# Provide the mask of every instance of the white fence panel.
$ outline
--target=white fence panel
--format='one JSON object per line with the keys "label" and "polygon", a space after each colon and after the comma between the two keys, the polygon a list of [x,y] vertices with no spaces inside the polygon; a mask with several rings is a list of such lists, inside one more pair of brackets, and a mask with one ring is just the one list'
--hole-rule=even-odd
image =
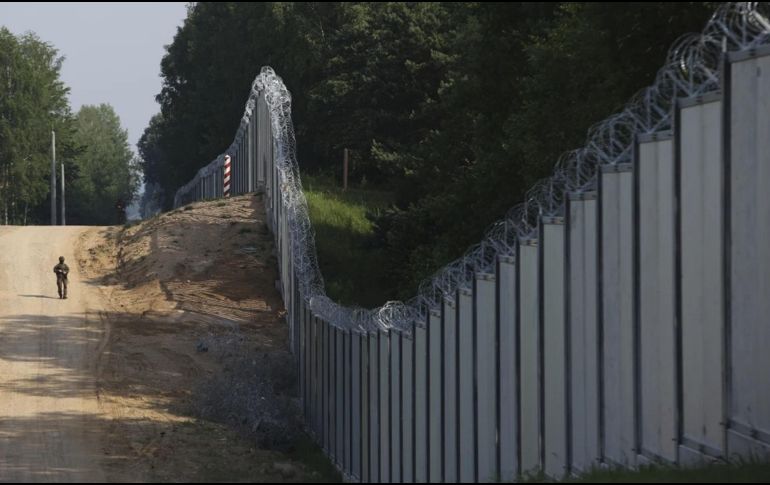
{"label": "white fence panel", "polygon": [[454,299],[445,298],[443,302],[443,318],[444,340],[443,344],[444,362],[444,385],[443,392],[444,428],[444,482],[453,483],[458,481],[459,471],[459,457],[458,410],[459,396],[458,392],[459,372],[457,357],[459,342],[457,338],[457,306]]}
{"label": "white fence panel", "polygon": [[[770,55],[765,48],[762,57],[738,57],[732,65],[729,85],[726,89],[730,96],[730,202],[729,213],[730,223],[731,301],[729,343],[731,378],[729,418],[730,422],[729,451],[747,456],[751,453],[767,455],[770,442],[770,381],[767,377],[770,366],[770,328],[767,324],[770,313],[770,204],[770,102]],[[757,440],[747,439],[753,435]]]}
{"label": "white fence panel", "polygon": [[638,144],[638,205],[639,227],[638,234],[639,280],[639,317],[640,415],[640,440],[643,454],[652,458],[661,458],[669,462],[677,462],[677,398],[676,327],[675,248],[676,244],[675,229],[675,170],[673,141],[670,134],[661,134]]}
{"label": "white fence panel", "polygon": [[602,252],[601,257],[602,273],[603,377],[604,381],[603,410],[604,434],[604,458],[615,464],[633,466],[636,458],[635,433],[635,375],[634,360],[635,354],[633,297],[634,291],[633,260],[633,175],[630,165],[603,167],[600,196],[602,216],[601,227]]}
{"label": "white fence panel", "polygon": [[542,222],[543,293],[542,297],[543,365],[544,472],[551,477],[560,478],[568,472],[568,419],[566,369],[566,360],[568,352],[566,331],[565,258],[565,227],[561,218],[544,218]]}
{"label": "white fence panel", "polygon": [[427,331],[428,339],[428,392],[429,410],[428,415],[429,423],[429,482],[442,482],[443,468],[443,460],[442,437],[443,432],[442,409],[442,327],[441,312],[437,309],[431,309],[429,316],[429,322]]}
{"label": "white fence panel", "polygon": [[539,308],[539,253],[536,241],[521,242],[519,249],[519,270],[520,338],[519,354],[521,359],[520,420],[521,472],[525,474],[538,473],[541,465],[541,436],[540,432],[541,414],[541,387],[540,350],[541,344]]}
{"label": "white fence panel", "polygon": [[516,271],[515,258],[511,256],[501,256],[498,260],[497,272],[498,290],[497,302],[499,319],[498,323],[499,333],[499,419],[499,439],[500,481],[512,481],[518,476],[518,445],[517,441],[518,425],[517,421],[518,411],[518,399],[517,395],[518,381],[518,339],[516,291]]}
{"label": "white fence panel", "polygon": [[680,457],[684,462],[690,462],[689,448],[721,457],[724,449],[723,406],[723,344],[724,316],[722,191],[723,177],[722,154],[722,103],[717,97],[683,103],[680,112],[679,140],[681,219],[681,264],[682,349],[683,443],[687,446]]}
{"label": "white fence panel", "polygon": [[497,328],[496,281],[494,274],[479,273],[475,274],[475,286],[474,290],[475,302],[474,340],[476,365],[476,407],[477,441],[476,449],[477,457],[477,482],[499,481],[497,445],[497,409],[498,404],[497,387],[497,362],[498,354],[496,350],[498,341]]}
{"label": "white fence panel", "polygon": [[600,349],[598,307],[598,237],[596,192],[571,195],[569,210],[569,282],[570,360],[571,406],[572,467],[575,472],[587,471],[598,465],[601,455],[600,445],[599,370],[599,355]]}

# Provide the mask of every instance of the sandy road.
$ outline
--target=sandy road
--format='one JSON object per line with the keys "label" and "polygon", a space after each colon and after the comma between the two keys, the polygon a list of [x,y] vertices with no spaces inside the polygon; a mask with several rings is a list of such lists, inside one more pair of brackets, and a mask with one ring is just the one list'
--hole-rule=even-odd
{"label": "sandy road", "polygon": [[[285,482],[340,481],[333,467],[307,438],[298,437],[296,454],[258,445],[256,428],[247,428],[248,419],[262,419],[252,411],[252,393],[235,394],[223,400],[223,385],[251,386],[257,375],[247,367],[288,357],[288,336],[280,294],[275,289],[276,270],[260,197],[252,195],[207,203],[159,216],[131,227],[0,227],[0,482]],[[59,300],[52,268],[62,254],[71,269],[69,299]],[[290,403],[292,388],[283,386],[261,397]],[[278,378],[285,378],[285,371],[275,366]],[[208,346],[208,351],[199,351],[201,342]],[[206,414],[214,403],[216,414]]]}
{"label": "sandy road", "polygon": [[[99,315],[102,303],[98,287],[81,279],[75,257],[78,238],[90,227],[0,227],[0,482],[37,481],[103,481],[102,456],[99,444],[105,422],[99,411],[94,377],[97,359],[104,337]],[[70,268],[70,294],[67,300],[58,299],[53,268],[62,254]]]}

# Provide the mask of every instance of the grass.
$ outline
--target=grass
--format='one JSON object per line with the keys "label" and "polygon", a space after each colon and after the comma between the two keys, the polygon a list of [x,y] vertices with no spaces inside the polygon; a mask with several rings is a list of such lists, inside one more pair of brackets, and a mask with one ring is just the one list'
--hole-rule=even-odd
{"label": "grass", "polygon": [[[770,463],[758,461],[745,461],[747,462],[729,464],[717,463],[695,468],[680,468],[672,466],[644,466],[636,471],[632,471],[620,469],[597,469],[579,477],[563,480],[568,483],[739,483],[756,482],[763,483],[770,482]],[[547,481],[542,477],[528,479],[523,481],[529,483],[539,483]]]}
{"label": "grass", "polygon": [[383,273],[387,262],[383,249],[373,245],[374,226],[366,214],[377,214],[392,204],[393,196],[389,192],[369,189],[351,188],[344,192],[330,180],[304,175],[303,180],[303,189],[307,198],[311,220],[315,233],[319,264],[325,281],[327,294],[334,300],[347,305],[357,305],[365,307],[381,306],[390,297]]}
{"label": "grass", "polygon": [[341,483],[343,480],[340,474],[319,446],[307,435],[303,435],[295,444],[294,450],[291,454],[292,458],[303,463],[308,469],[314,472],[312,481],[318,483]]}

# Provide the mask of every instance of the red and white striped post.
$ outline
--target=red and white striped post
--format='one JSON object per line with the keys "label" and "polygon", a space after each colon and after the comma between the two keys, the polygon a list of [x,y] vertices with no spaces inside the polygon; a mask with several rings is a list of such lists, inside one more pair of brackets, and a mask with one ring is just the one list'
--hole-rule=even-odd
{"label": "red and white striped post", "polygon": [[224,185],[223,192],[224,197],[230,197],[230,190],[231,168],[231,157],[227,154],[224,159],[224,177],[223,181]]}

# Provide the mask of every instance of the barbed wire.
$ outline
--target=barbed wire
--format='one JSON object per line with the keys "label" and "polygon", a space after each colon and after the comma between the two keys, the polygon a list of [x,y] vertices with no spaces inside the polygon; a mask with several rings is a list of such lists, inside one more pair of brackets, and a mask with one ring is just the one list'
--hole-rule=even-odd
{"label": "barbed wire", "polygon": [[[409,334],[414,324],[425,325],[430,309],[437,309],[445,299],[454,299],[459,288],[470,288],[477,273],[493,273],[498,256],[515,257],[516,241],[537,239],[541,218],[563,216],[565,199],[568,193],[583,193],[596,190],[597,176],[602,166],[632,163],[635,136],[671,129],[676,99],[702,95],[720,89],[724,52],[750,49],[770,43],[770,9],[766,2],[735,2],[725,4],[717,9],[700,34],[688,34],[681,37],[670,48],[664,65],[658,72],[653,84],[633,95],[621,112],[612,115],[590,127],[584,147],[564,153],[555,163],[552,175],[535,183],[526,194],[523,202],[510,209],[504,218],[491,225],[481,242],[473,246],[461,257],[445,266],[420,284],[417,296],[405,302],[390,301],[375,309],[341,306],[326,295],[324,281],[318,265],[314,232],[301,182],[291,112],[291,95],[280,77],[269,67],[264,67],[251,85],[251,93],[234,140],[225,153],[234,153],[244,143],[252,117],[257,114],[260,96],[264,97],[272,126],[274,161],[278,176],[278,196],[288,218],[292,263],[302,297],[316,316],[339,328],[362,333],[393,330]],[[223,167],[224,154],[200,170],[191,182],[180,188],[175,197],[175,205],[187,199],[200,178],[210,175]]]}

